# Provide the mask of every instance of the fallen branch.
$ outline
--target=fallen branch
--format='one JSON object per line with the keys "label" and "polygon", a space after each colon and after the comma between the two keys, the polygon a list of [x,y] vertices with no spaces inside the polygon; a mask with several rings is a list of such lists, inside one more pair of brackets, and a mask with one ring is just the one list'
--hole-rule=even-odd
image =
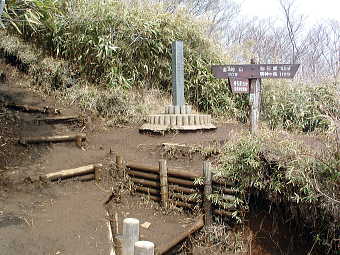
{"label": "fallen branch", "polygon": [[54,136],[47,136],[29,137],[20,138],[19,143],[24,145],[29,144],[43,143],[56,142],[60,142],[77,141],[77,139],[86,140],[86,134],[77,134],[75,135]]}
{"label": "fallen branch", "polygon": [[[94,170],[95,172],[96,165],[87,165],[89,166],[85,166],[77,168],[64,170],[40,176],[40,179],[43,181],[53,181],[61,179],[72,178],[70,177],[80,176],[84,175],[93,174],[93,175],[89,176],[89,178],[94,178]],[[103,166],[100,164],[98,164],[98,166]]]}

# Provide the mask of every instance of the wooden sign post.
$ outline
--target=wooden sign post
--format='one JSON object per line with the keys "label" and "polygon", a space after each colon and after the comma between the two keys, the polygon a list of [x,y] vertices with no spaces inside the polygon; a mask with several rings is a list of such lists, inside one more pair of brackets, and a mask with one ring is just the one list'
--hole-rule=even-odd
{"label": "wooden sign post", "polygon": [[251,134],[255,135],[257,134],[259,117],[260,113],[261,91],[261,79],[266,78],[274,79],[278,79],[293,78],[295,75],[300,65],[298,64],[256,64],[252,59],[251,64],[243,65],[218,65],[212,66],[212,71],[215,77],[223,79],[228,79],[231,89],[233,93],[249,93],[250,115],[250,126]]}

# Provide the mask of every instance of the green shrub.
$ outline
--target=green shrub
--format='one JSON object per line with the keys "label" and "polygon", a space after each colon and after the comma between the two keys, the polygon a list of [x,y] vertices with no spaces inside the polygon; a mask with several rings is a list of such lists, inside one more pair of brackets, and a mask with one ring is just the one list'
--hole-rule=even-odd
{"label": "green shrub", "polygon": [[275,128],[279,127],[291,130],[296,129],[306,132],[317,130],[327,130],[330,125],[330,117],[336,119],[340,119],[340,98],[334,84],[330,84],[314,86],[309,86],[298,84],[289,85],[284,82],[266,82],[263,91],[263,117],[268,123],[271,128]]}
{"label": "green shrub", "polygon": [[[86,73],[89,80],[107,87],[113,87],[120,86],[124,88],[140,87],[153,88],[159,88],[167,91],[171,91],[171,43],[176,40],[183,40],[185,44],[185,75],[186,97],[189,103],[196,105],[200,110],[226,114],[230,117],[237,117],[245,121],[244,104],[233,98],[224,82],[213,77],[210,69],[212,64],[218,64],[228,61],[220,55],[221,50],[215,47],[204,35],[204,26],[191,18],[185,13],[170,14],[156,8],[128,8],[122,3],[118,1],[83,0],[77,1],[48,1],[46,6],[42,8],[39,0],[24,1],[28,5],[34,5],[35,15],[40,22],[15,22],[15,11],[8,11],[8,16],[13,18],[12,27],[20,31],[25,37],[38,42],[56,56],[60,56],[75,63],[82,73]],[[52,10],[51,3],[57,8],[64,9],[63,13],[59,12],[44,14],[46,10]],[[13,10],[20,8],[13,6]]]}
{"label": "green shrub", "polygon": [[[28,0],[16,1],[12,0],[7,2],[8,7],[5,14],[5,22],[9,30],[20,33],[25,39],[31,40],[51,54],[58,57],[62,57],[70,63],[69,68],[73,70],[77,69],[76,73],[86,74],[88,80],[103,88],[110,88],[121,87],[127,89],[139,87],[161,89],[167,92],[171,91],[171,43],[176,40],[183,40],[185,44],[185,95],[188,102],[194,105],[201,111],[210,112],[216,116],[231,117],[244,122],[248,121],[248,95],[232,95],[228,88],[226,80],[216,79],[211,73],[210,67],[214,64],[227,63],[232,62],[221,54],[222,49],[216,47],[217,43],[207,39],[204,34],[204,25],[191,17],[185,12],[173,14],[167,13],[159,6],[135,7],[128,7],[120,1],[82,0]],[[329,126],[329,115],[340,119],[339,97],[332,86],[305,87],[300,85],[292,86],[283,85],[279,82],[267,82],[263,91],[263,116],[271,128],[299,129],[304,131],[327,130]],[[62,71],[52,72],[57,81],[67,73],[65,68],[61,68]],[[60,87],[56,81],[52,88]],[[37,78],[44,78],[48,79],[47,74]],[[74,83],[72,79],[68,82],[70,86]],[[21,54],[19,49],[16,54]]]}
{"label": "green shrub", "polygon": [[244,205],[246,205],[248,195],[260,192],[273,204],[287,209],[293,218],[303,226],[307,225],[319,246],[326,246],[328,252],[336,247],[334,241],[338,233],[340,224],[339,212],[340,208],[340,192],[339,188],[340,174],[339,170],[340,162],[335,153],[339,145],[331,138],[323,137],[325,150],[320,147],[313,153],[306,144],[297,141],[294,137],[288,138],[283,134],[262,133],[260,138],[245,137],[235,144],[228,144],[225,148],[217,173],[235,184],[234,188],[240,191],[245,197]]}

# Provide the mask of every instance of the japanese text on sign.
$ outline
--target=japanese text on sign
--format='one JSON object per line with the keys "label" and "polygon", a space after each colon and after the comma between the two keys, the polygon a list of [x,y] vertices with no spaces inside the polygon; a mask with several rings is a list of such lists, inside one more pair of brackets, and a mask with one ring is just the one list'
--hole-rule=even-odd
{"label": "japanese text on sign", "polygon": [[230,78],[229,82],[233,93],[248,93],[249,91],[249,80],[247,79],[236,79]]}
{"label": "japanese text on sign", "polygon": [[252,64],[248,65],[227,65],[213,66],[212,68],[214,75],[218,78],[246,78],[250,79],[255,78],[293,78],[295,75],[299,67],[299,64],[265,64],[267,65],[261,64]]}

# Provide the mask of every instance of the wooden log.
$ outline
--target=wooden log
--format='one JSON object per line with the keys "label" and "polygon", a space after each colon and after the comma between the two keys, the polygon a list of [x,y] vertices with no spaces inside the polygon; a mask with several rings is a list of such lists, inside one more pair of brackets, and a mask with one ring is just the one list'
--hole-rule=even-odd
{"label": "wooden log", "polygon": [[[202,175],[197,174],[187,170],[183,170],[168,168],[168,176],[177,177],[191,180],[195,180],[197,178],[202,177]],[[146,165],[139,164],[135,163],[130,163],[126,165],[129,168],[136,170],[153,173],[158,174],[159,174],[159,168]]]}
{"label": "wooden log", "polygon": [[123,239],[124,241],[123,235],[118,234],[113,237],[114,246],[115,254],[116,255],[123,255]]}
{"label": "wooden log", "polygon": [[40,107],[25,105],[18,104],[12,103],[10,103],[5,106],[8,108],[14,109],[16,110],[25,112],[34,113],[52,114],[59,114],[61,113],[59,109],[56,109],[48,107],[47,106],[42,108]]}
{"label": "wooden log", "polygon": [[167,163],[165,159],[159,161],[160,182],[161,190],[161,199],[162,205],[163,207],[167,207],[168,202],[169,198],[168,185],[167,166]]}
{"label": "wooden log", "polygon": [[75,142],[77,147],[81,148],[82,150],[82,137],[78,135],[79,136],[76,136]]}
{"label": "wooden log", "polygon": [[144,193],[153,195],[160,196],[160,190],[152,188],[144,187],[136,186],[136,191]]}
{"label": "wooden log", "polygon": [[114,236],[118,234],[118,230],[119,229],[115,228],[116,224],[114,218],[115,217],[111,214],[110,214],[108,210],[106,210],[107,218],[109,224],[110,230],[112,237],[113,240]]}
{"label": "wooden log", "polygon": [[123,161],[123,159],[121,155],[116,155],[116,166],[118,170],[122,170],[124,166]]}
{"label": "wooden log", "polygon": [[225,186],[234,186],[234,184],[230,182],[226,181],[226,180],[219,177],[220,178],[217,178],[213,176],[212,178],[212,182],[214,185]]}
{"label": "wooden log", "polygon": [[95,175],[93,174],[87,174],[89,175],[77,176],[76,180],[81,182],[85,182],[94,180],[95,179]]}
{"label": "wooden log", "polygon": [[109,239],[112,244],[112,246],[110,250],[110,255],[113,255],[114,253],[113,245],[114,239],[113,240],[114,232],[114,225],[112,219],[109,214],[108,209],[106,213],[107,215],[107,220],[108,220],[107,224],[109,231],[109,236],[108,234]]}
{"label": "wooden log", "polygon": [[54,123],[58,123],[71,122],[79,121],[79,116],[73,115],[75,116],[59,116],[53,117],[39,118],[34,120],[34,121],[39,122],[45,122],[50,124]]}
{"label": "wooden log", "polygon": [[186,202],[173,200],[173,201],[170,202],[178,207],[183,207],[189,209],[194,209],[195,205],[187,203]]}
{"label": "wooden log", "polygon": [[123,255],[133,255],[134,253],[134,245],[139,239],[139,220],[134,218],[125,218],[123,221]]}
{"label": "wooden log", "polygon": [[134,248],[134,255],[154,255],[154,243],[147,241],[139,241],[135,243]]}
{"label": "wooden log", "polygon": [[100,183],[102,181],[103,177],[103,169],[102,165],[98,165],[100,164],[96,165],[95,165],[94,169],[95,175],[95,179],[97,183]]}
{"label": "wooden log", "polygon": [[191,187],[195,187],[194,183],[192,182],[194,181],[179,179],[181,178],[172,177],[168,177],[168,182],[171,183],[175,184],[180,185]]}
{"label": "wooden log", "polygon": [[[202,175],[190,172],[189,170],[183,170],[168,168],[168,176],[172,177],[176,177],[185,179],[194,180],[203,177]],[[131,169],[130,171],[141,172],[150,173],[159,175],[159,169],[151,166],[134,163],[129,163],[125,166]],[[224,180],[220,178],[213,178],[213,183],[217,185],[224,185],[233,186],[233,184]]]}
{"label": "wooden log", "polygon": [[170,191],[174,191],[186,194],[194,194],[199,192],[200,191],[190,188],[183,187],[176,185],[169,185],[169,189]]}
{"label": "wooden log", "polygon": [[127,172],[130,176],[132,176],[142,178],[153,180],[159,180],[159,176],[155,174],[142,172],[138,171],[136,171],[128,169]]}
{"label": "wooden log", "polygon": [[181,199],[182,201],[189,202],[197,202],[199,199],[199,197],[189,197],[188,195],[184,195],[179,193],[170,193],[170,197],[172,198]]}
{"label": "wooden log", "polygon": [[132,178],[131,179],[135,184],[144,185],[142,186],[147,186],[151,187],[160,188],[160,183],[155,181],[146,180],[142,179]]}
{"label": "wooden log", "polygon": [[205,178],[204,183],[204,191],[203,204],[205,216],[205,225],[208,226],[212,225],[213,221],[212,210],[212,204],[209,198],[212,192],[212,182],[211,163],[206,161],[204,162],[203,163],[203,170]]}
{"label": "wooden log", "polygon": [[168,242],[167,243],[160,246],[156,249],[156,254],[159,255],[165,254],[178,244],[187,238],[192,234],[201,229],[204,225],[204,218],[203,216],[199,216],[196,220],[194,224],[186,229],[184,232],[176,236],[172,241]]}
{"label": "wooden log", "polygon": [[112,254],[119,255],[123,255],[123,239],[124,241],[123,235],[121,235],[119,234],[118,225],[118,213],[115,214],[115,216],[114,218],[112,214],[110,215],[107,211],[107,213],[109,216],[109,221],[111,233],[112,234],[114,251]]}
{"label": "wooden log", "polygon": [[215,209],[214,208],[213,213],[216,214],[220,216],[223,216],[232,217],[233,212],[228,211],[219,209]]}
{"label": "wooden log", "polygon": [[69,135],[59,136],[61,135],[53,136],[47,136],[29,137],[20,138],[19,143],[24,145],[29,144],[42,143],[57,142],[61,142],[76,141],[77,137],[81,137],[82,141],[86,139],[86,134],[78,134],[74,135]]}
{"label": "wooden log", "polygon": [[[155,180],[159,180],[158,176],[157,175],[140,172],[136,171],[128,170],[128,174],[133,176],[135,177],[139,177],[147,179]],[[175,177],[168,177],[168,183],[172,183],[174,184],[186,186],[191,187],[195,187],[192,181],[180,179]],[[135,182],[134,180],[137,180],[137,178],[133,178],[131,179]],[[137,181],[139,185],[140,184],[144,184],[142,183]],[[147,181],[146,179],[145,181]]]}
{"label": "wooden log", "polygon": [[64,170],[52,173],[47,174],[39,177],[41,178],[39,179],[46,181],[54,181],[59,179],[63,179],[72,177],[77,176],[89,174],[93,174],[94,173],[95,165],[87,165],[89,166],[85,166],[77,168]]}
{"label": "wooden log", "polygon": [[229,188],[217,187],[214,184],[213,189],[215,191],[220,191],[224,194],[235,195],[239,193],[237,190],[234,190]]}

